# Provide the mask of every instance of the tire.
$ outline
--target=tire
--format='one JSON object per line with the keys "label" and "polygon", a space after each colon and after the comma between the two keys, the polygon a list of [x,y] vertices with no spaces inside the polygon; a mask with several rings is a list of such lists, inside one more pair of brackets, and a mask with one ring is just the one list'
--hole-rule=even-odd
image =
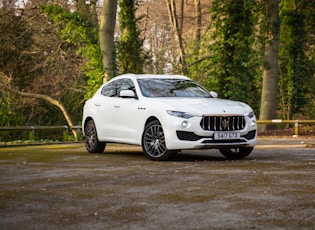
{"label": "tire", "polygon": [[102,142],[99,141],[98,138],[95,124],[93,120],[89,120],[85,125],[84,128],[85,138],[85,144],[86,148],[89,153],[102,153],[104,150],[106,146],[106,143]]}
{"label": "tire", "polygon": [[173,151],[168,150],[166,147],[165,137],[163,129],[159,121],[156,120],[151,122],[145,127],[142,137],[142,148],[144,153],[149,159],[158,161],[162,161],[167,160],[171,158],[173,154]]}
{"label": "tire", "polygon": [[241,147],[237,148],[220,148],[219,150],[223,156],[224,155],[227,158],[233,160],[242,159],[246,157],[252,152],[253,148],[254,147]]}

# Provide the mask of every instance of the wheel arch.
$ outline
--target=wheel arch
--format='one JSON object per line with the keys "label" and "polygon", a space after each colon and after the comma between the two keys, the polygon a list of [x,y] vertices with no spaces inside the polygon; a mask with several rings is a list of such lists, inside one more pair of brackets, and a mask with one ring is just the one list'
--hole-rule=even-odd
{"label": "wheel arch", "polygon": [[89,122],[91,120],[93,120],[93,118],[89,116],[87,117],[86,117],[83,124],[82,129],[83,136],[85,136],[85,132],[84,129],[88,121]]}
{"label": "wheel arch", "polygon": [[160,122],[160,121],[157,117],[153,116],[151,116],[148,118],[147,119],[144,125],[143,129],[143,131],[145,127],[151,122],[156,120]]}

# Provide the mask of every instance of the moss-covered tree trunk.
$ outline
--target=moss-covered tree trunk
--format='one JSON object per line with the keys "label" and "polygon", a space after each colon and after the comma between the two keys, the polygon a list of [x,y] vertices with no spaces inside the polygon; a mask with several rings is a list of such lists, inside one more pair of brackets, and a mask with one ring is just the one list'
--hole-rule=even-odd
{"label": "moss-covered tree trunk", "polygon": [[121,73],[134,73],[138,74],[143,73],[143,69],[146,57],[143,47],[143,41],[140,37],[140,31],[137,27],[137,23],[140,22],[141,18],[137,18],[136,14],[137,6],[135,0],[120,0],[119,3],[119,21],[120,25],[121,35],[119,42],[117,42],[117,50],[118,68]]}
{"label": "moss-covered tree trunk", "polygon": [[104,72],[104,76],[103,81],[104,83],[114,77],[115,72],[115,68],[114,39],[114,34],[116,22],[117,1],[113,0],[104,0],[103,3],[103,7],[100,22],[100,44],[102,55],[102,60]]}
{"label": "moss-covered tree trunk", "polygon": [[[279,5],[278,0],[266,0],[266,7],[267,27],[264,54],[263,79],[262,91],[260,113],[259,120],[269,120],[277,118],[277,103],[278,81],[278,55],[280,34],[279,27]],[[273,125],[260,125],[260,131],[264,131],[273,128]]]}

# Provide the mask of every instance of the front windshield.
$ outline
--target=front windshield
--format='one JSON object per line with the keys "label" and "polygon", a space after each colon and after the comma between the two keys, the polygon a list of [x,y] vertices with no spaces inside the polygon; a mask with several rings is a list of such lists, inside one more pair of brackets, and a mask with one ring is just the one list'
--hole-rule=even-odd
{"label": "front windshield", "polygon": [[138,79],[138,82],[142,95],[146,97],[207,97],[211,97],[210,94],[197,83],[193,81],[184,79],[170,79],[150,78],[146,78],[144,79]]}

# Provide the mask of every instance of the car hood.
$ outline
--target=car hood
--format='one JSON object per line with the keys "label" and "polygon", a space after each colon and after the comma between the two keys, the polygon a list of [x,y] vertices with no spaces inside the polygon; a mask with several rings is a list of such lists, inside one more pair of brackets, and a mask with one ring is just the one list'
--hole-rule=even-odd
{"label": "car hood", "polygon": [[169,109],[182,112],[186,112],[193,113],[197,115],[230,115],[228,114],[235,115],[243,115],[252,111],[252,109],[246,104],[242,102],[216,98],[164,98],[162,99],[160,98],[156,100],[169,105]]}

